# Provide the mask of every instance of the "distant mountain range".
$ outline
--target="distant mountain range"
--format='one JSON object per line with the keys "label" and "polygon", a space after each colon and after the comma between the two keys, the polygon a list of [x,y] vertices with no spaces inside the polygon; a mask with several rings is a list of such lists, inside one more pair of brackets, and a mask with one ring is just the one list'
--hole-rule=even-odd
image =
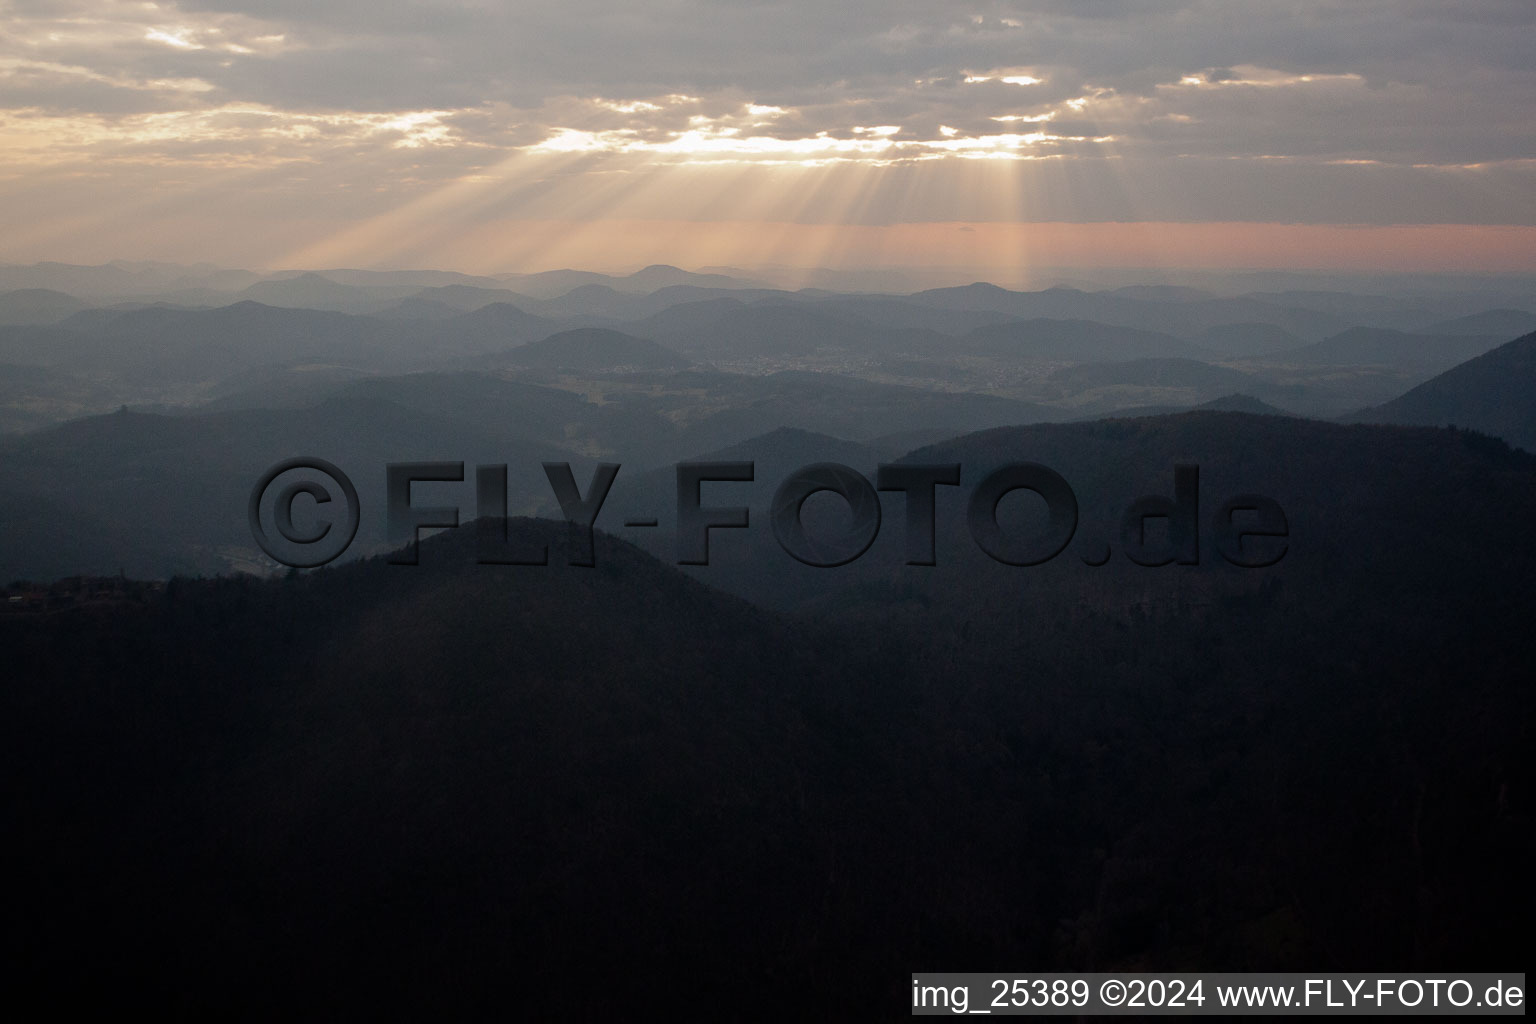
{"label": "distant mountain range", "polygon": [[[1436,375],[1503,343],[1536,318],[1515,304],[1478,309],[1472,296],[1433,293],[1371,294],[1295,289],[1224,295],[1205,289],[1153,284],[1096,291],[1065,287],[1022,292],[983,283],[897,295],[778,289],[734,272],[695,273],[660,265],[624,276],[571,271],[490,277],[442,272],[341,270],[260,275],[160,264],[117,264],[95,267],[0,267],[0,284],[22,284],[0,296],[0,431],[15,432],[126,406],[181,415],[207,402],[210,409],[303,407],[353,378],[473,371],[564,386],[672,420],[674,434],[705,450],[790,423],[785,404],[769,415],[746,403],[754,388],[781,392],[786,381],[742,388],[718,375],[819,374],[948,395],[937,403],[1011,410],[1012,422],[1078,418],[1146,408],[1186,408],[1239,392],[1291,413],[1329,419],[1389,402]],[[679,374],[693,367],[710,374],[711,404],[686,410],[672,400],[685,386],[618,380],[627,374]],[[872,432],[804,406],[802,426],[860,438]],[[910,430],[968,429],[1000,421],[954,418],[910,424]],[[876,435],[905,429],[882,416]]]}

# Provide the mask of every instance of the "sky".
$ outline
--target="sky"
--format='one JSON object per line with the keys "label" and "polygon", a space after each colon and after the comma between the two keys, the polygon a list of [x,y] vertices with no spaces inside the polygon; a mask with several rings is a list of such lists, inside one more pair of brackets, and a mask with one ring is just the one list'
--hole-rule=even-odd
{"label": "sky", "polygon": [[1530,0],[1168,0],[1038,0],[1031,2],[592,0],[181,0],[0,0],[0,261],[160,259],[252,268],[431,267],[488,273],[574,266],[617,271],[660,261],[683,266],[991,266],[996,279],[1026,279],[1032,267],[1232,267],[1475,272],[1536,272],[1536,7]]}

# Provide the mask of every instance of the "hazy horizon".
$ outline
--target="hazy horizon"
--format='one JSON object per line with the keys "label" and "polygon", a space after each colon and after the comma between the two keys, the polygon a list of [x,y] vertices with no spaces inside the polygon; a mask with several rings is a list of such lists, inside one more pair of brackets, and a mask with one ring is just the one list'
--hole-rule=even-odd
{"label": "hazy horizon", "polygon": [[[1423,271],[1368,268],[1333,270],[1318,267],[1088,266],[1033,266],[1017,275],[997,266],[871,264],[835,266],[802,266],[772,263],[686,265],[662,260],[629,263],[528,265],[473,272],[458,267],[389,262],[375,264],[288,266],[240,265],[228,262],[163,260],[122,256],[93,261],[41,259],[30,261],[0,259],[0,267],[15,271],[48,268],[92,269],[114,267],[132,270],[161,269],[205,275],[247,273],[266,280],[282,280],[308,274],[453,275],[503,282],[561,273],[589,274],[621,279],[660,267],[692,275],[721,275],[735,278],[738,283],[791,291],[805,287],[833,292],[902,294],[982,283],[1021,292],[1066,287],[1088,291],[1146,287],[1180,287],[1224,295],[1293,290],[1408,294],[1465,291],[1499,293],[1515,305],[1530,305],[1529,296],[1536,293],[1536,271]],[[200,286],[234,293],[244,284],[199,281]],[[41,282],[20,287],[43,287],[70,293],[68,284]],[[0,282],[0,293],[15,286]],[[146,286],[145,295],[160,289]]]}

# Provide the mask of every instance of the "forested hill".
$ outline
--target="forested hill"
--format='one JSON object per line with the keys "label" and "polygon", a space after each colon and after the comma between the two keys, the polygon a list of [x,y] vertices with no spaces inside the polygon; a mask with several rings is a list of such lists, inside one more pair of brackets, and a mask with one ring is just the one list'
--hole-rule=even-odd
{"label": "forested hill", "polygon": [[1536,450],[1536,333],[1529,333],[1459,365],[1422,384],[1395,400],[1348,417],[1355,422],[1436,425],[1459,425],[1495,435],[1529,451]]}
{"label": "forested hill", "polygon": [[[610,1015],[675,999],[680,976],[699,1005],[743,1005],[742,1017],[780,1017],[794,1004],[837,1018],[905,1008],[907,974],[961,964],[1018,963],[1040,970],[1169,968],[1366,970],[1379,963],[1453,970],[1497,963],[1528,913],[1519,899],[1528,865],[1532,643],[1518,595],[1479,608],[1350,562],[1335,577],[1261,574],[1210,605],[1116,594],[1122,575],[1046,601],[984,588],[948,594],[866,588],[864,600],[792,620],[753,608],[600,533],[593,569],[567,566],[565,525],[512,519],[509,544],[550,550],[548,567],[475,565],[473,528],[424,541],[416,568],[371,561],[279,579],[177,580],[141,604],[0,617],[9,671],[0,735],[11,792],[9,854],[21,879],[9,908],[8,961],[25,988],[64,1003],[277,1013],[474,1013],[515,1000],[538,1014]],[[1530,542],[1509,536],[1511,558],[1474,569],[1489,579],[1525,558]],[[1390,529],[1420,530],[1422,511],[1410,506]]]}

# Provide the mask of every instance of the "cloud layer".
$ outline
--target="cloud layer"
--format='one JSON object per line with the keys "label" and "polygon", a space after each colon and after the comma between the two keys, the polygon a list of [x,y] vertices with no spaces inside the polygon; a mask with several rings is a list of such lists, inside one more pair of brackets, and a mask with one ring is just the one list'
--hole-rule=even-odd
{"label": "cloud layer", "polygon": [[[608,216],[710,219],[709,202],[724,203],[731,217],[872,224],[926,221],[1108,220],[1536,224],[1536,65],[1530,60],[1536,9],[1528,0],[1334,0],[1315,2],[1045,0],[1038,2],[832,4],[824,0],[604,3],[582,0],[411,2],[18,0],[5,6],[0,58],[0,167],[6,195],[36,211],[152,204],[169,190],[187,202],[278,203],[335,216],[370,216],[452,190],[486,216]],[[15,214],[7,227],[47,236],[44,223]]]}

